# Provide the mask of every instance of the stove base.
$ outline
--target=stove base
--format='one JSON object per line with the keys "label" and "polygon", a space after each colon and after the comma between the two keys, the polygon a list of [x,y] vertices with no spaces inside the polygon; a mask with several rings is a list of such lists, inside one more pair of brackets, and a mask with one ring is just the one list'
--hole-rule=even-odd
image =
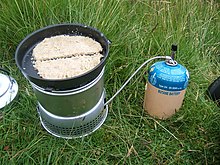
{"label": "stove base", "polygon": [[79,116],[71,117],[62,117],[54,115],[43,108],[41,104],[39,102],[38,105],[37,109],[40,119],[40,121],[43,127],[51,134],[57,137],[65,138],[66,139],[70,139],[82,137],[86,136],[92,133],[102,126],[107,116],[108,112],[108,105],[104,106],[105,98],[105,92],[103,92],[102,96],[99,101],[92,109],[85,113]]}

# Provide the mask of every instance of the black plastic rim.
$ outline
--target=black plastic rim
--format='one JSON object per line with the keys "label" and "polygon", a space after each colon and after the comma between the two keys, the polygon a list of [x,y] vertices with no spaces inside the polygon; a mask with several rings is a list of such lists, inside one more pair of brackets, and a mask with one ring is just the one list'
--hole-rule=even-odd
{"label": "black plastic rim", "polygon": [[[110,42],[101,32],[94,28],[80,24],[54,24],[56,25],[51,25],[38,30],[30,34],[25,38],[21,42],[18,46],[15,53],[15,57],[16,63],[18,67],[26,78],[33,83],[47,90],[65,90],[77,88],[85,85],[93,80],[99,75],[103,68],[106,62],[108,56],[109,50],[109,46]],[[37,72],[34,68],[31,60],[32,56],[32,51],[35,46],[45,38],[46,38],[58,35],[78,35],[87,36],[95,40],[100,43],[103,49],[102,53],[104,56],[100,63],[96,67],[89,71],[81,75],[71,78],[65,79],[59,80],[61,79],[45,79],[40,77]]]}

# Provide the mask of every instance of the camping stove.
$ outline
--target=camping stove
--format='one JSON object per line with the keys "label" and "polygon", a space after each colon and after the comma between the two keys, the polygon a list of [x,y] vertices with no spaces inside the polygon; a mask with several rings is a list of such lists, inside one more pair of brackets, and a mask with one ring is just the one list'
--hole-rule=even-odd
{"label": "camping stove", "polygon": [[58,91],[51,91],[48,89],[44,89],[32,83],[31,84],[38,100],[38,104],[37,109],[40,119],[42,126],[50,133],[55,136],[69,139],[73,138],[82,137],[87,135],[93,132],[99,128],[104,122],[107,116],[108,111],[108,107],[105,103],[105,98],[106,96],[104,88],[104,67],[102,71],[96,79],[84,86],[74,89],[70,90]]}
{"label": "camping stove", "polygon": [[[101,32],[94,28],[79,24],[68,24],[60,24],[47,26],[32,33],[25,38],[18,46],[15,53],[16,64],[26,78],[30,83],[37,98],[38,102],[37,108],[41,123],[46,130],[53,135],[59,137],[68,138],[68,139],[85,136],[97,130],[105,121],[108,111],[108,105],[121,91],[137,73],[142,68],[149,62],[156,59],[162,59],[171,60],[171,56],[159,56],[149,59],[142,64],[128,79],[114,95],[107,101],[105,100],[104,77],[104,70],[109,51],[110,41]],[[76,35],[89,37],[100,43],[103,49],[101,53],[104,57],[100,59],[100,63],[93,69],[81,75],[75,77],[63,79],[45,79],[39,76],[37,70],[33,67],[32,54],[34,46],[45,39],[57,35]]]}
{"label": "camping stove", "polygon": [[[105,99],[104,78],[104,70],[109,51],[110,41],[98,30],[92,27],[80,24],[68,24],[57,24],[48,26],[35,31],[22,40],[22,41],[18,46],[15,53],[16,64],[24,75],[29,81],[37,98],[38,103],[37,108],[41,123],[48,132],[58,137],[69,138],[83,137],[93,132],[101,126],[105,120],[107,115],[108,109]],[[58,35],[81,36],[89,37],[100,43],[102,47],[102,52],[99,52],[104,56],[100,59],[100,63],[92,69],[78,76],[62,79],[47,79],[40,77],[37,70],[33,66],[33,60],[32,53],[35,46],[46,38],[49,38]]]}

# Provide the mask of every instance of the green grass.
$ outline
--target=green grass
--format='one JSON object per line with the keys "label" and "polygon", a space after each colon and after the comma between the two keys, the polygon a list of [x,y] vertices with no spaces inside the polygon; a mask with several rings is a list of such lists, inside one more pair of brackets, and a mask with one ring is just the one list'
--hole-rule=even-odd
{"label": "green grass", "polygon": [[[126,0],[122,1],[116,0],[73,0],[50,0],[46,1],[30,0],[0,0],[0,66],[9,70],[11,74],[17,81],[19,85],[19,98],[1,111],[0,124],[0,164],[112,164],[220,164],[220,109],[206,95],[206,90],[210,83],[220,75],[220,29],[220,15],[219,2],[212,0],[182,0],[162,1]],[[79,23],[95,27],[104,33],[112,42],[105,72],[105,85],[108,99],[114,94],[131,74],[136,69],[146,60],[159,54],[169,54],[171,43],[177,43],[179,47],[177,61],[186,67],[190,73],[190,81],[182,108],[176,115],[165,121],[154,119],[147,115],[142,108],[147,67],[141,71],[113,101],[109,106],[108,118],[102,127],[94,133],[82,139],[67,140],[56,138],[50,135],[41,127],[36,110],[36,99],[28,82],[22,75],[16,66],[14,58],[16,47],[24,37],[35,30],[45,26],[64,22]]]}

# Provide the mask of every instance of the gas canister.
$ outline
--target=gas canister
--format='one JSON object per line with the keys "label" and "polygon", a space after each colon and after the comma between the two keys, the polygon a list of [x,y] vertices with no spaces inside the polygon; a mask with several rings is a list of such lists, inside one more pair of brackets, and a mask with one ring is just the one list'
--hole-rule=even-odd
{"label": "gas canister", "polygon": [[179,110],[182,104],[188,83],[189,78],[189,74],[187,69],[183,66],[179,64],[174,60],[169,60],[171,61],[162,61],[154,63],[149,69],[148,81],[145,88],[144,107],[144,108],[150,115],[161,119],[165,119],[171,117],[175,112]]}

